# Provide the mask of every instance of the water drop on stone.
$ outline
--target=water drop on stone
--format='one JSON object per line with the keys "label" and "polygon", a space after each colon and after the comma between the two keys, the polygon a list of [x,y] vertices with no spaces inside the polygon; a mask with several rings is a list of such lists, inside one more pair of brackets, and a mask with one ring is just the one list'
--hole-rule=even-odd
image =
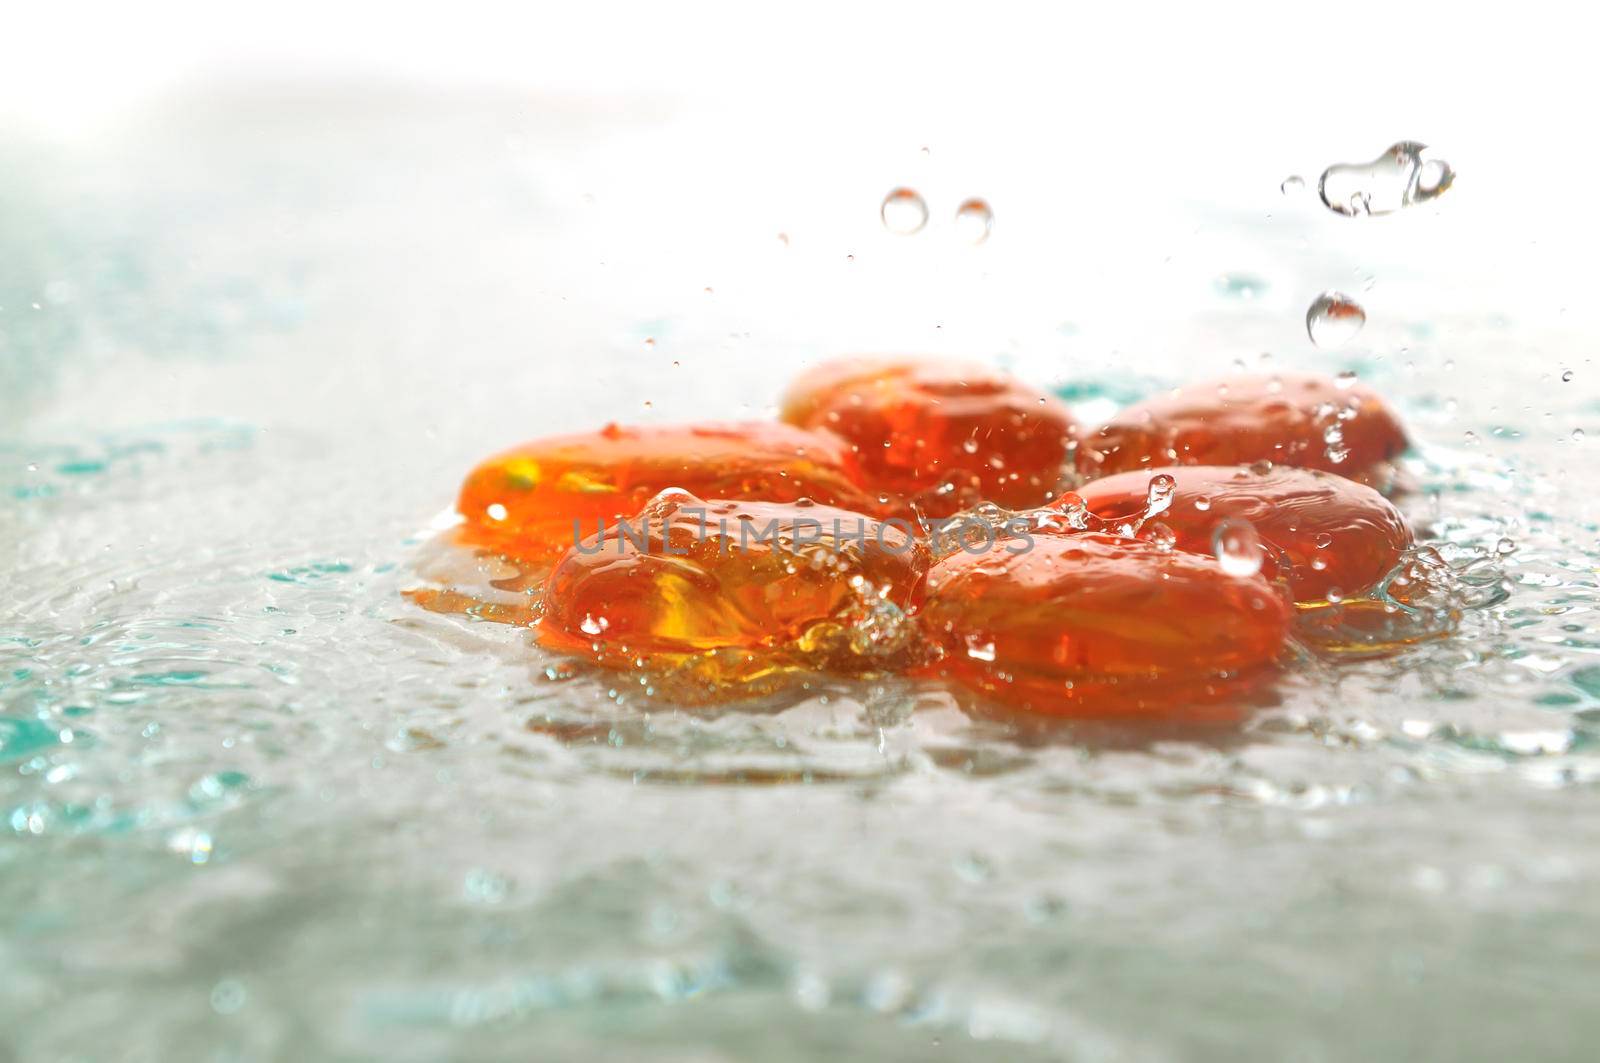
{"label": "water drop on stone", "polygon": [[973,244],[980,244],[987,240],[993,227],[993,213],[988,203],[982,198],[973,197],[966,200],[958,207],[955,216],[957,231],[966,242]]}
{"label": "water drop on stone", "polygon": [[1226,574],[1236,577],[1246,577],[1254,575],[1260,571],[1263,561],[1263,555],[1260,537],[1253,525],[1245,521],[1229,519],[1219,523],[1213,534],[1213,549],[1220,566]]}
{"label": "water drop on stone", "polygon": [[928,220],[928,209],[922,197],[912,189],[901,187],[891,191],[884,199],[880,209],[880,215],[884,225],[890,232],[900,235],[911,235],[921,230]]}
{"label": "water drop on stone", "polygon": [[1360,332],[1366,321],[1365,311],[1354,299],[1342,293],[1334,291],[1325,291],[1318,296],[1309,307],[1305,318],[1308,334],[1314,344],[1325,349],[1340,347],[1347,343]]}

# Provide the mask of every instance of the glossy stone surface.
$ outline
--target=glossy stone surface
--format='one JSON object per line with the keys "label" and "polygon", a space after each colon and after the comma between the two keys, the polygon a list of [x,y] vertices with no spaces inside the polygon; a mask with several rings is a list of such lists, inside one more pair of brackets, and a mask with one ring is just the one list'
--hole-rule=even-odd
{"label": "glossy stone surface", "polygon": [[888,495],[879,512],[909,516],[915,511],[931,517],[946,516],[985,500],[1011,508],[1038,507],[1059,492],[1076,429],[1074,418],[1062,403],[994,370],[969,364],[909,359],[850,358],[825,363],[797,378],[782,400],[781,417],[791,424],[834,432],[851,444],[870,495]]}
{"label": "glossy stone surface", "polygon": [[584,654],[609,667],[679,666],[689,657],[729,650],[755,652],[711,659],[704,679],[738,681],[783,659],[849,672],[881,669],[908,646],[909,627],[903,617],[921,605],[930,553],[904,526],[885,524],[863,514],[815,504],[781,504],[702,499],[674,490],[657,497],[634,517],[568,551],[549,574],[537,639],[548,648]]}
{"label": "glossy stone surface", "polygon": [[533,441],[486,460],[471,472],[461,490],[457,508],[465,520],[465,540],[526,560],[552,562],[578,541],[597,532],[600,527],[635,515],[656,493],[677,487],[703,497],[789,502],[803,498],[860,509],[867,501],[855,484],[853,456],[835,437],[782,424],[751,422],[629,428],[612,424],[599,431]]}
{"label": "glossy stone surface", "polygon": [[1055,716],[1182,716],[1193,708],[1241,696],[1269,674],[1289,632],[1290,606],[1264,577],[1229,577],[1209,558],[1099,533],[1035,536],[1028,551],[954,555],[932,567],[922,629],[944,646],[945,658],[924,673],[946,676],[1018,708]]}
{"label": "glossy stone surface", "polygon": [[1270,578],[1283,578],[1296,602],[1324,601],[1331,591],[1349,599],[1377,585],[1413,544],[1413,533],[1398,509],[1375,490],[1336,475],[1312,470],[1278,467],[1262,472],[1239,466],[1193,466],[1124,473],[1089,482],[1078,489],[1077,495],[1095,517],[1112,520],[1140,513],[1146,504],[1149,482],[1155,475],[1168,474],[1176,483],[1169,508],[1158,519],[1175,533],[1175,548],[1206,555],[1214,553],[1214,535],[1223,521],[1249,521],[1267,548],[1261,572]]}
{"label": "glossy stone surface", "polygon": [[1317,375],[1277,374],[1237,376],[1194,384],[1135,403],[1086,436],[1078,455],[1078,471],[1087,478],[1172,465],[1232,465],[1262,462],[1331,471],[1385,490],[1394,474],[1390,463],[1408,448],[1407,436],[1394,413],[1377,394],[1360,384]]}

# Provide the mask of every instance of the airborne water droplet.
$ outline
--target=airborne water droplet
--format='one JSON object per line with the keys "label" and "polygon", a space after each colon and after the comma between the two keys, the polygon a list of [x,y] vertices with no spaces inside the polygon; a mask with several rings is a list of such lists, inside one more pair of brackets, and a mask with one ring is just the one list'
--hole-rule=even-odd
{"label": "airborne water droplet", "polygon": [[1306,317],[1306,323],[1308,334],[1313,343],[1322,348],[1335,348],[1345,345],[1360,332],[1366,321],[1365,311],[1353,298],[1336,291],[1325,291],[1316,297],[1308,309]]}
{"label": "airborne water droplet", "polygon": [[888,193],[881,206],[880,213],[884,226],[891,232],[900,235],[910,235],[922,230],[928,219],[928,209],[921,195],[909,188],[899,187]]}
{"label": "airborne water droplet", "polygon": [[1236,577],[1246,577],[1254,575],[1260,571],[1263,561],[1263,555],[1260,537],[1253,525],[1245,520],[1223,520],[1216,528],[1213,534],[1213,549],[1221,568],[1226,574]]}
{"label": "airborne water droplet", "polygon": [[988,203],[982,198],[972,197],[960,204],[955,215],[955,222],[958,232],[965,241],[972,244],[982,244],[990,235],[993,225],[993,213]]}
{"label": "airborne water droplet", "polygon": [[1402,142],[1394,145],[1372,162],[1357,164],[1335,164],[1326,168],[1319,181],[1319,195],[1328,209],[1347,216],[1388,214],[1408,206],[1433,199],[1448,189],[1453,182],[1454,173],[1445,161],[1421,157],[1427,146],[1416,142]]}

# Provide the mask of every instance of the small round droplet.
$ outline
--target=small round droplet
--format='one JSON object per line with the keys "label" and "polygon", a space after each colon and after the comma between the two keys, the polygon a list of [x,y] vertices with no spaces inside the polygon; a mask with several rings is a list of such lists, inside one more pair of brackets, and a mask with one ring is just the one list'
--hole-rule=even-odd
{"label": "small round droplet", "polygon": [[955,216],[956,228],[962,239],[971,244],[980,244],[987,240],[993,227],[993,211],[985,199],[974,197],[966,200],[958,207]]}
{"label": "small round droplet", "polygon": [[1208,496],[1196,496],[1193,501],[1193,506],[1197,511],[1204,512],[1208,511],[1211,507],[1211,501]]}
{"label": "small round droplet", "polygon": [[1236,577],[1249,577],[1259,572],[1263,563],[1263,555],[1260,537],[1253,525],[1245,520],[1223,520],[1216,528],[1213,534],[1213,549],[1221,568],[1226,574]]}
{"label": "small round droplet", "polygon": [[1585,438],[1585,431],[1581,428],[1574,428],[1571,433],[1571,437],[1574,442],[1582,442]]}
{"label": "small round droplet", "polygon": [[1360,332],[1366,321],[1365,311],[1353,298],[1336,291],[1325,291],[1316,297],[1308,309],[1306,319],[1307,332],[1314,344],[1325,349],[1337,348],[1347,343]]}
{"label": "small round droplet", "polygon": [[893,190],[885,197],[880,209],[880,215],[886,230],[899,235],[910,235],[922,230],[928,219],[928,209],[921,195],[909,188],[901,187]]}
{"label": "small round droplet", "polygon": [[496,502],[491,504],[486,507],[486,514],[490,519],[498,522],[506,520],[508,516],[508,512],[507,507],[500,503]]}
{"label": "small round droplet", "polygon": [[1299,194],[1305,188],[1305,183],[1304,178],[1298,175],[1291,175],[1282,181],[1280,185],[1280,193],[1286,196]]}
{"label": "small round droplet", "polygon": [[1574,377],[1574,373],[1571,369],[1564,371],[1561,375],[1561,382],[1571,382]]}

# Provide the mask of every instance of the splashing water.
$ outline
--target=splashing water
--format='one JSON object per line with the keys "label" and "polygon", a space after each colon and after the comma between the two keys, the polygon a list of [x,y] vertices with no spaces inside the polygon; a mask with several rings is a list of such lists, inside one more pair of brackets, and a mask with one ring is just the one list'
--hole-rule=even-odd
{"label": "splashing water", "polygon": [[1365,309],[1349,295],[1335,291],[1324,291],[1314,299],[1306,313],[1306,326],[1308,334],[1313,343],[1325,349],[1337,348],[1350,342],[1362,329],[1366,321]]}
{"label": "splashing water", "polygon": [[926,224],[929,214],[927,206],[921,195],[914,190],[906,187],[899,187],[887,193],[880,207],[880,216],[885,227],[889,232],[899,235],[911,235],[920,231]]}
{"label": "splashing water", "polygon": [[1332,164],[1323,173],[1318,183],[1319,196],[1328,209],[1346,216],[1383,215],[1436,198],[1451,187],[1455,175],[1446,162],[1422,157],[1427,146],[1414,142],[1399,142],[1367,164]]}

